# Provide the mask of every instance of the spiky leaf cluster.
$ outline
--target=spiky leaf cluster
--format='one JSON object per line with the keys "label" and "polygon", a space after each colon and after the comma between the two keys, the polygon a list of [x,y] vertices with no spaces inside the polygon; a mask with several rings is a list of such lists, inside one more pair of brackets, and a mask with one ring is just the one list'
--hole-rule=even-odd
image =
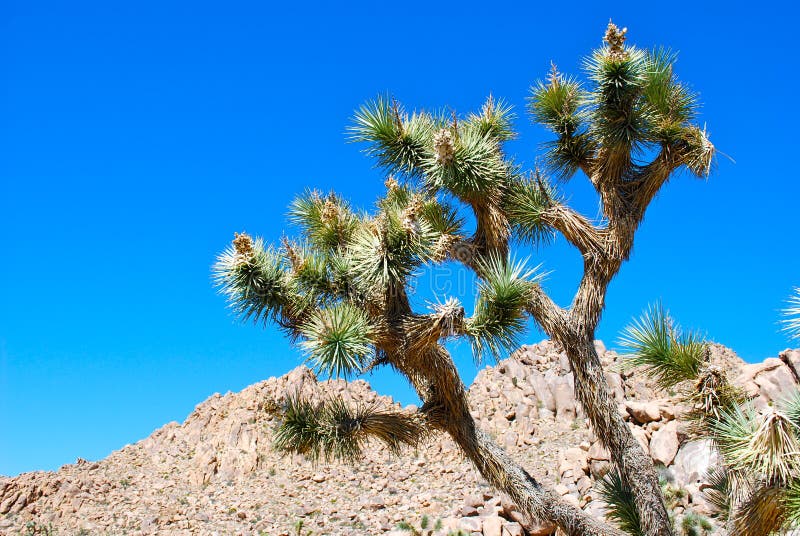
{"label": "spiky leaf cluster", "polygon": [[760,413],[749,403],[728,409],[717,419],[709,420],[709,434],[717,446],[724,464],[709,476],[710,485],[705,494],[735,533],[747,536],[766,536],[780,530],[796,528],[800,519],[800,429],[800,393],[796,392]]}
{"label": "spiky leaf cluster", "polygon": [[609,23],[605,46],[595,51],[583,64],[591,84],[586,85],[573,78],[559,73],[555,67],[546,81],[539,82],[532,87],[529,108],[533,119],[556,133],[558,137],[547,145],[550,166],[565,178],[569,178],[579,169],[617,179],[633,178],[639,168],[636,157],[652,147],[664,149],[698,177],[709,173],[715,150],[704,131],[691,123],[696,118],[697,96],[673,74],[676,55],[665,49],[646,51],[625,44],[625,31]]}
{"label": "spiky leaf cluster", "polygon": [[640,516],[634,501],[633,494],[617,470],[612,470],[602,479],[597,482],[597,486],[601,500],[607,505],[607,517],[611,520],[623,531],[632,536],[644,536],[641,526]]}
{"label": "spiky leaf cluster", "polygon": [[645,371],[664,389],[672,388],[684,381],[697,379],[705,362],[707,345],[696,333],[682,333],[667,314],[662,306],[657,304],[630,325],[624,329],[620,342],[628,351],[624,361],[630,367],[644,367]]}
{"label": "spiky leaf cluster", "polygon": [[482,261],[480,272],[482,276],[473,317],[467,320],[466,331],[472,340],[475,357],[486,354],[498,356],[502,351],[512,351],[518,344],[517,337],[524,327],[525,317],[525,306],[529,300],[532,287],[541,276],[536,274],[536,269],[528,269],[523,262],[509,260],[497,257],[491,257]]}
{"label": "spiky leaf cluster", "polygon": [[332,192],[324,196],[316,190],[308,190],[294,200],[289,209],[289,220],[300,227],[303,234],[314,248],[321,252],[333,252],[348,241],[359,227],[359,219],[352,211],[346,201]]}
{"label": "spiky leaf cluster", "polygon": [[420,174],[419,166],[422,159],[427,152],[434,132],[441,121],[426,113],[407,114],[396,100],[382,96],[363,105],[355,115],[353,123],[349,129],[352,141],[367,143],[366,152],[391,173],[414,175]]}
{"label": "spiky leaf cluster", "polygon": [[227,297],[230,307],[241,320],[265,323],[272,321],[288,326],[292,319],[301,315],[307,304],[297,292],[286,270],[286,264],[282,256],[273,248],[265,247],[261,239],[253,240],[247,234],[236,235],[235,242],[220,255],[214,269],[214,278],[222,293]]}
{"label": "spiky leaf cluster", "polygon": [[758,476],[776,484],[785,484],[800,475],[800,443],[797,438],[797,427],[785,414],[772,408],[760,415],[750,404],[733,408],[724,413],[722,417],[712,424],[712,435],[728,467],[732,470]]}
{"label": "spiky leaf cluster", "polygon": [[275,448],[283,453],[304,455],[315,461],[322,459],[329,461],[336,460],[353,462],[361,458],[365,446],[371,438],[386,444],[390,451],[397,453],[402,445],[415,446],[425,431],[414,416],[385,408],[375,404],[350,407],[340,398],[332,398],[316,404],[296,396],[287,399],[282,419],[275,435]]}
{"label": "spiky leaf cluster", "polygon": [[746,399],[744,391],[730,382],[724,369],[718,365],[710,362],[710,349],[708,343],[695,332],[683,332],[665,311],[661,304],[656,304],[623,330],[620,344],[628,350],[623,362],[626,367],[642,367],[644,373],[648,375],[664,390],[679,389],[683,399],[691,409],[685,416],[689,422],[686,432],[692,437],[706,437],[710,426],[720,419],[722,413],[739,407]]}
{"label": "spiky leaf cluster", "polygon": [[727,521],[734,533],[749,536],[766,536],[776,531],[795,527],[800,520],[800,452],[800,391],[792,393],[760,412],[746,399],[743,391],[730,383],[723,368],[708,361],[707,343],[695,335],[683,335],[661,306],[655,306],[625,330],[622,342],[631,352],[625,360],[629,365],[640,366],[665,389],[681,385],[685,387],[685,399],[692,408],[688,415],[692,422],[689,432],[695,436],[712,438],[724,462],[707,476],[706,497],[715,507],[720,518]]}
{"label": "spiky leaf cluster", "polygon": [[514,236],[524,242],[535,245],[547,244],[553,237],[553,230],[547,223],[545,219],[545,212],[555,204],[553,189],[539,171],[526,178],[519,177],[509,183],[504,208],[514,232]]}
{"label": "spiky leaf cluster", "polygon": [[793,338],[800,338],[800,287],[794,289],[793,295],[789,298],[787,307],[783,311],[784,317],[783,322],[785,331]]}
{"label": "spiky leaf cluster", "polygon": [[562,75],[554,66],[548,81],[538,82],[532,87],[528,107],[533,120],[545,126],[559,136],[555,140],[546,144],[548,159],[551,168],[565,178],[569,178],[591,159],[596,149],[596,141],[589,135],[585,108],[589,97],[578,80]]}
{"label": "spiky leaf cluster", "polygon": [[315,312],[308,321],[301,326],[301,332],[305,339],[301,344],[307,353],[312,364],[322,373],[332,376],[349,376],[362,370],[375,342],[376,328],[363,310],[347,302],[341,302]]}

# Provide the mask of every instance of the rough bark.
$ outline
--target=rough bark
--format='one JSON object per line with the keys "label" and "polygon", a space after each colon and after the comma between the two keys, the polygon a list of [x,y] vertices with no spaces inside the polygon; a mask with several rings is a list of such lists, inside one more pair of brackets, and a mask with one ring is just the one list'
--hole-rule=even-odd
{"label": "rough bark", "polygon": [[631,490],[639,513],[643,531],[648,535],[668,536],[673,534],[663,496],[652,460],[636,439],[618,411],[616,403],[611,396],[601,363],[593,344],[593,339],[583,340],[560,341],[569,359],[575,379],[574,383],[576,396],[591,422],[596,434],[611,455],[615,464]]}
{"label": "rough bark", "polygon": [[552,521],[559,526],[564,533],[570,536],[625,536],[622,532],[588,515],[582,510],[568,503],[550,488],[543,486],[512,460],[509,455],[482,432],[478,431],[470,437],[461,437],[450,434],[483,476],[493,487],[505,493],[526,513],[533,518]]}
{"label": "rough bark", "polygon": [[594,518],[565,500],[552,489],[540,483],[515,461],[486,434],[477,428],[469,410],[465,388],[451,357],[443,347],[437,345],[425,353],[411,352],[397,353],[390,359],[411,382],[424,402],[421,410],[430,424],[448,434],[473,464],[484,479],[497,490],[505,494],[520,507],[521,511],[531,520],[547,520],[557,524],[566,535],[573,536],[625,536],[619,530]]}
{"label": "rough bark", "polygon": [[555,304],[542,289],[536,290],[527,309],[546,333],[564,348],[574,375],[575,394],[597,435],[609,452],[622,477],[631,489],[640,517],[645,536],[672,536],[673,532],[655,468],[651,459],[644,451],[619,413],[610,391],[602,365],[594,347],[595,331],[605,306],[607,287],[630,255],[636,230],[641,223],[649,203],[677,165],[662,152],[654,162],[642,170],[639,180],[627,185],[619,180],[618,171],[626,167],[612,158],[614,165],[599,168],[589,176],[600,197],[607,226],[599,229],[566,208],[550,211],[547,223],[563,234],[565,238],[584,255],[584,274],[570,308],[565,310]]}

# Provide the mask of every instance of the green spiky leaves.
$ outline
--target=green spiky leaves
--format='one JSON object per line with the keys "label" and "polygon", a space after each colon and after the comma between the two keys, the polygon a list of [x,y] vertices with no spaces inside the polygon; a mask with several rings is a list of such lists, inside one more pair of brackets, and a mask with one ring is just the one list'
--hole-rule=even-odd
{"label": "green spiky leaves", "polygon": [[713,513],[720,519],[724,521],[728,520],[732,512],[735,505],[735,495],[734,484],[728,470],[723,467],[711,468],[705,477],[705,483],[702,488],[705,499],[709,502],[713,509]]}
{"label": "green spiky leaves", "polygon": [[275,434],[275,448],[284,453],[305,455],[315,462],[321,459],[327,461],[338,460],[352,463],[361,458],[364,446],[371,438],[383,442],[393,453],[398,453],[402,445],[415,446],[423,434],[423,429],[415,416],[392,410],[374,404],[370,405],[361,404],[352,409],[340,398],[332,398],[316,404],[295,396],[286,401],[282,420]]}
{"label": "green spiky leaves", "polygon": [[361,372],[367,357],[372,351],[376,330],[372,325],[369,318],[363,310],[347,302],[341,302],[316,312],[307,323],[302,326],[300,331],[306,340],[301,343],[312,365],[321,373],[332,376],[348,376]]}
{"label": "green spiky leaves", "polygon": [[525,328],[525,308],[531,297],[532,290],[541,278],[543,274],[537,274],[536,269],[528,269],[524,263],[496,257],[491,257],[479,262],[479,271],[482,277],[473,316],[466,321],[466,333],[470,338],[476,358],[486,355],[498,356],[504,351],[510,351],[518,346],[518,336]]}
{"label": "green spiky leaves", "polygon": [[633,494],[630,489],[623,481],[619,472],[614,470],[610,472],[596,484],[601,498],[608,506],[606,516],[612,521],[623,531],[633,536],[643,536],[644,533],[641,528],[640,516],[635,504]]}
{"label": "green spiky leaves", "polygon": [[382,96],[363,105],[356,114],[349,129],[351,141],[367,143],[366,153],[377,159],[379,165],[385,168],[391,173],[400,173],[414,176],[420,173],[419,167],[423,157],[429,149],[437,123],[429,114],[423,113],[408,115],[393,98]]}
{"label": "green spiky leaves", "polygon": [[625,361],[628,366],[637,367],[645,367],[646,373],[655,379],[662,388],[669,389],[684,381],[697,379],[705,360],[706,352],[706,343],[697,335],[691,332],[682,333],[660,304],[653,307],[625,329],[620,342],[628,351]]}
{"label": "green spiky leaves", "polygon": [[292,292],[281,256],[272,248],[265,248],[261,239],[254,240],[247,234],[237,234],[232,245],[219,256],[214,266],[214,280],[225,296],[234,312],[244,321],[265,322],[278,320],[286,307],[292,303]]}
{"label": "green spiky leaves", "polygon": [[370,221],[359,230],[348,245],[347,254],[351,261],[351,271],[355,283],[365,294],[376,296],[385,293],[391,289],[399,289],[403,287],[416,268],[437,255],[440,235],[420,216],[421,206],[410,206],[402,210],[385,211]]}
{"label": "green spiky leaves", "polygon": [[553,230],[543,219],[544,214],[554,203],[554,194],[552,188],[538,172],[534,176],[527,178],[517,178],[509,184],[508,191],[505,201],[505,210],[517,238],[525,242],[535,245],[540,245],[549,243],[553,237]]}
{"label": "green spiky leaves", "polygon": [[586,103],[587,95],[577,80],[563,76],[554,65],[547,82],[538,82],[531,89],[528,108],[533,120],[545,126],[559,136],[556,140],[547,144],[549,167],[560,174],[564,178],[569,178],[582,167],[588,165],[595,149],[594,144],[586,131],[585,117],[586,113],[581,107]]}
{"label": "green spiky leaves", "polygon": [[481,114],[470,114],[466,121],[469,128],[475,131],[481,136],[488,136],[495,139],[496,141],[501,142],[513,139],[516,135],[512,125],[514,118],[512,106],[501,99],[497,100],[490,95],[481,110]]}
{"label": "green spiky leaves", "polygon": [[515,136],[511,125],[513,115],[509,106],[490,97],[479,114],[473,114],[462,120],[432,115],[424,111],[408,115],[396,101],[382,96],[365,105],[357,112],[350,130],[352,140],[366,144],[365,152],[376,159],[379,165],[387,171],[421,179],[425,188],[430,192],[441,191],[451,194],[465,202],[476,202],[487,196],[499,199],[501,189],[511,167],[502,154],[501,143]]}
{"label": "green spiky leaves", "polygon": [[737,408],[747,400],[744,391],[730,382],[724,369],[720,366],[710,362],[710,347],[698,334],[691,332],[683,333],[658,303],[624,330],[620,342],[628,351],[623,363],[630,367],[643,367],[645,373],[655,380],[662,389],[669,390],[680,387],[683,400],[692,408],[685,416],[691,423],[687,430],[688,435],[700,438],[707,437],[709,426],[721,418],[722,414]]}
{"label": "green spiky leaves", "polygon": [[673,67],[677,60],[677,55],[667,49],[661,48],[648,53],[644,59],[645,71],[642,92],[644,109],[650,121],[651,134],[655,140],[674,141],[683,126],[695,119],[697,111],[697,96],[676,78]]}
{"label": "green spiky leaves", "polygon": [[800,287],[794,289],[794,294],[789,298],[787,307],[783,311],[784,318],[783,321],[783,328],[791,337],[800,339]]}
{"label": "green spiky leaves", "polygon": [[610,23],[605,39],[607,45],[595,51],[583,64],[591,83],[584,86],[576,79],[560,74],[554,66],[548,79],[532,86],[529,108],[533,120],[553,131],[558,138],[546,144],[548,167],[569,179],[579,168],[594,176],[594,180],[624,181],[637,179],[646,166],[637,159],[648,150],[662,149],[670,156],[672,168],[682,165],[697,177],[706,177],[710,172],[715,152],[705,129],[692,124],[697,114],[697,95],[675,77],[674,65],[678,57],[667,49],[658,49],[649,52],[625,45],[625,32]]}
{"label": "green spiky leaves", "polygon": [[322,252],[332,252],[339,248],[349,240],[358,227],[359,223],[358,217],[352,212],[348,204],[341,198],[333,193],[324,196],[315,190],[310,190],[293,200],[289,210],[289,220],[300,227],[309,243]]}
{"label": "green spiky leaves", "polygon": [[768,483],[782,485],[800,477],[800,443],[797,436],[798,428],[786,414],[773,408],[762,414],[757,413],[750,404],[728,410],[719,420],[712,423],[712,436],[730,469],[765,479]]}
{"label": "green spiky leaves", "polygon": [[432,189],[446,191],[467,202],[479,200],[481,196],[495,195],[498,188],[502,186],[509,172],[509,165],[503,158],[496,139],[491,133],[483,133],[475,128],[440,128],[434,135],[434,151],[428,154],[423,163],[427,185]]}

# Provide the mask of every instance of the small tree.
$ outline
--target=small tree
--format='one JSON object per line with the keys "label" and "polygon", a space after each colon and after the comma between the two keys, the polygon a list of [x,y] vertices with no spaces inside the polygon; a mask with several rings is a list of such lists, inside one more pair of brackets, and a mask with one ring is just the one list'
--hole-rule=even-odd
{"label": "small tree", "polygon": [[[394,449],[423,440],[430,430],[448,433],[485,479],[514,500],[531,517],[553,521],[569,535],[608,535],[620,532],[571,505],[524,470],[476,426],[470,414],[465,389],[443,341],[453,337],[470,339],[476,356],[499,355],[514,349],[529,316],[565,350],[574,374],[576,396],[631,492],[646,536],[668,536],[672,531],[654,466],[618,412],[593,343],[608,285],[632,251],[634,236],[653,197],[680,167],[699,177],[708,175],[715,151],[704,130],[694,125],[696,98],[673,74],[674,55],[663,50],[649,52],[625,45],[625,31],[609,23],[604,44],[585,61],[590,81],[586,85],[553,69],[548,79],[533,86],[528,107],[533,118],[556,134],[546,153],[547,170],[564,181],[581,171],[597,191],[602,207],[602,221],[593,222],[568,207],[541,169],[524,172],[505,155],[502,145],[514,135],[511,107],[490,97],[479,113],[457,118],[425,112],[406,113],[394,99],[378,98],[359,109],[349,132],[388,174],[387,189],[374,214],[356,214],[340,196],[307,191],[292,204],[289,218],[303,230],[301,238],[272,248],[242,233],[219,258],[215,275],[241,318],[276,323],[301,345],[317,368],[329,374],[346,376],[388,364],[410,381],[424,403],[414,415],[375,407],[350,408],[337,399],[314,406],[303,400],[290,400],[277,442],[283,449],[319,457],[357,457],[365,439],[376,436]],[[554,303],[541,285],[541,274],[509,256],[511,239],[539,245],[557,232],[582,253],[584,273],[571,305],[565,309]],[[466,318],[462,305],[452,297],[423,314],[412,310],[407,287],[415,269],[453,259],[474,271],[480,280],[474,314]],[[468,207],[474,214],[475,228],[469,235],[453,204]]]}
{"label": "small tree", "polygon": [[[687,431],[695,437],[711,439],[722,461],[707,475],[706,496],[730,534],[745,536],[763,536],[800,528],[800,391],[787,392],[782,399],[760,411],[750,402],[743,390],[731,384],[725,370],[712,360],[708,343],[695,333],[682,331],[660,306],[655,307],[626,329],[622,342],[631,351],[625,360],[630,366],[641,367],[661,388],[677,390],[691,409],[687,416],[692,424]],[[609,480],[604,489],[612,505],[612,517],[621,520],[620,525],[636,535],[637,519],[628,488],[620,482]],[[785,329],[793,337],[800,336],[797,307],[799,291],[795,290],[796,295],[790,298],[790,307],[784,310]]]}

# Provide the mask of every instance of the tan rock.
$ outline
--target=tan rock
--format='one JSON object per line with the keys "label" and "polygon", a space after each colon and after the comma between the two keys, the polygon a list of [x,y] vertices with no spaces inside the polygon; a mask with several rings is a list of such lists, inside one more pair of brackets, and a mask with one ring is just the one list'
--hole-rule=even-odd
{"label": "tan rock", "polygon": [[677,453],[679,446],[679,441],[677,431],[677,421],[670,421],[661,428],[653,433],[650,440],[649,447],[650,453],[653,460],[665,466],[671,464]]}
{"label": "tan rock", "polygon": [[631,401],[627,401],[625,404],[627,411],[636,422],[640,424],[645,424],[651,422],[661,420],[661,412],[658,405],[651,403],[647,403]]}
{"label": "tan rock", "polygon": [[506,522],[503,526],[503,531],[502,536],[524,536],[522,527],[519,523],[511,521],[513,522]]}
{"label": "tan rock", "polygon": [[715,466],[718,462],[718,455],[710,440],[700,440],[686,443],[680,447],[675,457],[673,467],[676,481],[679,486],[685,487],[691,484],[701,482],[710,468]]}
{"label": "tan rock", "polygon": [[482,519],[479,517],[462,517],[459,521],[459,527],[464,530],[472,532],[481,532],[482,528]]}
{"label": "tan rock", "polygon": [[492,515],[494,516],[485,517],[482,524],[483,536],[502,536],[503,521],[500,517]]}

